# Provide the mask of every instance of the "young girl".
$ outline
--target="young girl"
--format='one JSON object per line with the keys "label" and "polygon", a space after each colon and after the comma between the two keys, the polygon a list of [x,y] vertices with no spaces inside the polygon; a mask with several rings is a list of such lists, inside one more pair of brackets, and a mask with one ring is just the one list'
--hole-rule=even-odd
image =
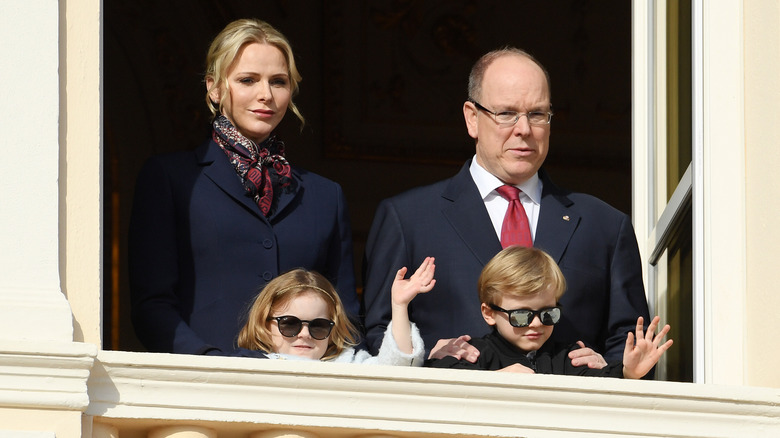
{"label": "young girl", "polygon": [[410,301],[419,293],[425,293],[431,290],[436,282],[433,278],[435,267],[433,257],[427,257],[410,279],[403,279],[408,269],[402,268],[397,271],[392,287],[392,319],[386,330],[383,341],[377,356],[372,356],[366,351],[353,348],[359,343],[358,331],[348,318],[339,296],[329,281],[319,273],[302,269],[296,269],[283,274],[271,281],[256,297],[250,309],[247,322],[238,336],[238,346],[242,348],[265,351],[269,358],[284,359],[306,359],[339,362],[421,366],[424,359],[424,346],[417,327],[409,321],[407,308]]}

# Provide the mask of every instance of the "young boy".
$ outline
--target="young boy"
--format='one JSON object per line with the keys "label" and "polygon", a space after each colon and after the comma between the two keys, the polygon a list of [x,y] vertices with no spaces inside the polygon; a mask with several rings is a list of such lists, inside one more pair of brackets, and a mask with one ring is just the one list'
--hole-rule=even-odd
{"label": "young boy", "polygon": [[637,319],[636,335],[629,332],[622,362],[611,363],[602,369],[592,369],[585,366],[574,367],[567,356],[569,351],[581,347],[575,344],[569,346],[546,342],[551,335],[555,324],[560,321],[562,309],[556,305],[566,287],[564,276],[553,259],[540,249],[512,246],[501,251],[484,267],[478,281],[478,288],[482,315],[486,322],[493,327],[492,333],[471,342],[480,352],[477,362],[473,363],[450,356],[431,361],[430,367],[508,371],[512,372],[618,377],[638,379],[648,373],[667,349],[673,344],[671,339],[659,345],[670,328],[667,324],[658,334],[654,335],[660,319],[655,317],[644,334],[643,317]]}

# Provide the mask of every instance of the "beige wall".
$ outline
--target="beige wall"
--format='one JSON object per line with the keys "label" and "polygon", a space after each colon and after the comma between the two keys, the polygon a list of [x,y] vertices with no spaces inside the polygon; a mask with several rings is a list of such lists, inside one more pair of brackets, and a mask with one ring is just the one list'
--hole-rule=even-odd
{"label": "beige wall", "polygon": [[[0,436],[23,430],[41,432],[33,436],[89,437],[93,421],[122,428],[128,437],[142,435],[135,426],[145,418],[167,424],[176,419],[194,423],[206,419],[216,426],[279,424],[312,425],[315,411],[326,421],[352,428],[355,436],[364,432],[367,414],[376,430],[417,431],[513,436],[594,436],[603,432],[623,437],[651,433],[693,436],[773,436],[778,429],[778,391],[769,389],[553,376],[514,376],[498,373],[381,367],[352,368],[333,364],[278,363],[237,358],[208,358],[95,351],[100,342],[101,239],[100,0],[61,2],[31,0],[3,10],[1,69],[18,75],[3,92],[5,117],[0,118],[6,133],[30,133],[26,149],[36,151],[49,173],[24,172],[29,163],[12,154],[20,136],[5,136],[0,145],[8,156],[0,165],[0,192],[3,206],[0,210],[0,273],[0,322],[17,321],[16,329],[0,330]],[[780,9],[773,0],[761,0],[745,6],[745,102],[747,269],[747,329],[732,328],[746,338],[746,381],[749,385],[780,387],[776,366],[780,353],[772,349],[780,299],[774,289],[780,280],[774,254],[780,242],[780,232],[770,227],[780,212],[780,182],[775,174],[780,163],[777,101],[780,96]],[[42,315],[72,315],[74,330],[54,318],[39,321]],[[726,271],[713,273],[716,281],[734,274]],[[47,58],[40,48],[56,57],[58,39],[59,62]],[[59,20],[58,38],[50,34]],[[40,75],[53,79],[42,85]],[[34,191],[38,197],[20,196]]]}
{"label": "beige wall", "polygon": [[100,0],[79,0],[60,3],[60,51],[61,55],[60,80],[60,219],[60,274],[63,290],[73,311],[73,340],[101,345],[101,322],[102,214],[101,192],[102,184],[101,68],[100,61],[101,15]]}
{"label": "beige wall", "polygon": [[[9,433],[14,432],[37,432],[41,433],[40,438],[46,437],[45,433],[51,433],[50,438],[69,437],[75,438],[82,436],[83,422],[83,418],[81,412],[60,412],[37,409],[0,409],[0,436],[5,436],[9,437],[13,435],[2,435],[3,432]],[[20,433],[19,436],[25,436]],[[41,428],[44,423],[45,427]]]}
{"label": "beige wall", "polygon": [[780,294],[776,291],[780,283],[780,228],[777,223],[780,212],[780,4],[775,0],[755,0],[744,2],[745,84],[746,204],[746,247],[747,255],[746,340],[746,383],[750,385],[780,387],[780,375],[777,371],[777,365],[780,361],[780,350],[775,347],[774,339],[778,321],[777,311],[780,307]]}

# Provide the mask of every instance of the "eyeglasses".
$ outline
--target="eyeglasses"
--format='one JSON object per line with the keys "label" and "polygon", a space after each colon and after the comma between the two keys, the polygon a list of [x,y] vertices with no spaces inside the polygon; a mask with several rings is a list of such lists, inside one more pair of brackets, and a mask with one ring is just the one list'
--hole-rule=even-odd
{"label": "eyeglasses", "polygon": [[469,98],[469,102],[473,103],[477,108],[491,115],[496,123],[501,126],[506,127],[515,125],[521,116],[526,116],[529,124],[532,125],[543,125],[550,124],[553,112],[533,111],[525,113],[521,113],[513,111],[494,112],[486,108],[476,101]]}
{"label": "eyeglasses", "polygon": [[310,335],[313,339],[320,340],[326,339],[329,335],[335,323],[329,319],[319,318],[312,320],[302,320],[294,316],[286,315],[285,316],[269,317],[268,321],[275,320],[277,323],[279,331],[284,337],[296,337],[302,330],[304,322],[308,326],[308,330]]}
{"label": "eyeglasses", "polygon": [[490,308],[494,310],[507,313],[510,324],[514,327],[526,327],[530,325],[536,316],[539,316],[540,322],[544,325],[551,326],[559,322],[561,317],[561,309],[558,307],[551,307],[538,310],[520,309],[506,310],[494,304],[489,304]]}

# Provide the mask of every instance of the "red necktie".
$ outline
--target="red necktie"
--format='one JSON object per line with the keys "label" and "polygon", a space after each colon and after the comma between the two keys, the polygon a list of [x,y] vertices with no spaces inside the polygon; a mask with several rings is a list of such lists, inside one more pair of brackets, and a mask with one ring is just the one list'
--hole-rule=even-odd
{"label": "red necktie", "polygon": [[501,232],[501,243],[503,248],[513,245],[518,245],[526,247],[532,247],[533,245],[528,218],[519,198],[521,191],[516,187],[509,185],[502,185],[495,190],[505,199],[509,201],[509,205],[506,213],[504,219]]}

